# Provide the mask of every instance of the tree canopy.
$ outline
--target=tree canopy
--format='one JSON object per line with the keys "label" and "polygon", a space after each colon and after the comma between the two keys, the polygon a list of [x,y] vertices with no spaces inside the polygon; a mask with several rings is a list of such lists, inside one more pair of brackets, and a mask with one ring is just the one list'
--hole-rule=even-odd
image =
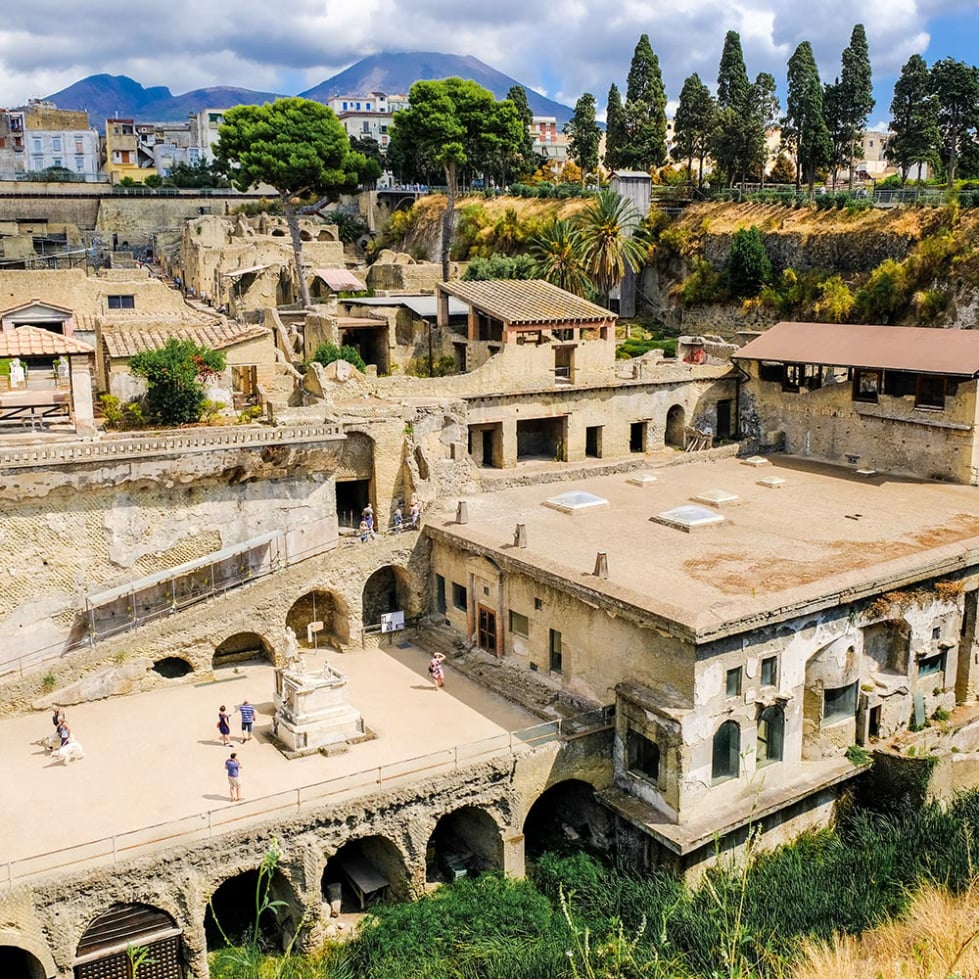
{"label": "tree canopy", "polygon": [[627,267],[635,271],[641,267],[647,255],[647,244],[634,234],[640,226],[641,216],[631,202],[608,189],[601,191],[580,214],[577,233],[581,250],[581,259],[585,270],[595,287],[607,300],[610,292],[623,279]]}
{"label": "tree canopy", "polygon": [[170,338],[162,348],[138,353],[130,359],[130,368],[133,374],[146,379],[148,416],[154,423],[171,426],[199,422],[206,403],[204,381],[224,370],[226,361],[224,354],[196,344],[192,341]]}
{"label": "tree canopy", "polygon": [[615,170],[623,166],[623,147],[627,138],[625,112],[618,87],[613,83],[609,88],[606,111],[606,145],[604,157],[604,165],[611,170]]}
{"label": "tree canopy", "polygon": [[932,161],[936,158],[940,137],[937,120],[937,97],[933,91],[927,64],[920,55],[915,54],[906,62],[894,87],[894,93],[890,108],[891,113],[890,134],[886,149],[887,158],[899,168],[902,185],[906,182],[912,166]]}
{"label": "tree canopy", "polygon": [[666,94],[658,59],[651,46],[648,35],[643,33],[637,43],[628,73],[624,114],[625,131],[624,140],[619,147],[620,167],[641,171],[648,171],[666,161]]}
{"label": "tree canopy", "polygon": [[802,41],[788,61],[787,92],[787,109],[783,124],[783,143],[794,151],[800,173],[805,175],[809,193],[813,192],[816,170],[829,162],[831,150],[829,134],[823,113],[823,92],[811,44],[807,41]]}
{"label": "tree canopy", "polygon": [[563,132],[568,136],[569,154],[581,171],[583,183],[588,173],[596,172],[598,167],[601,133],[596,121],[596,102],[592,93],[584,93],[576,102],[573,117],[563,128]]}
{"label": "tree canopy", "polygon": [[443,172],[449,195],[442,226],[441,256],[444,280],[449,278],[449,258],[453,227],[454,206],[461,171],[465,168],[489,174],[500,173],[517,157],[525,143],[526,128],[517,106],[510,100],[496,101],[492,93],[473,82],[454,77],[438,81],[420,81],[413,84],[409,93],[410,107],[395,114],[392,121],[390,151],[422,172]]}
{"label": "tree canopy", "polygon": [[686,160],[688,169],[692,172],[694,159],[698,161],[698,185],[702,186],[704,161],[709,151],[717,113],[716,102],[696,72],[685,80],[674,119],[674,138],[672,151],[674,158],[679,161]]}
{"label": "tree canopy", "polygon": [[936,96],[937,112],[937,123],[940,136],[940,149],[942,160],[945,164],[948,188],[953,187],[959,155],[974,138],[979,121],[979,69],[951,58],[945,58],[933,64],[931,70],[932,90]]}
{"label": "tree canopy", "polygon": [[231,179],[237,190],[245,191],[260,184],[271,185],[279,195],[292,239],[296,276],[304,305],[310,306],[310,295],[302,264],[302,248],[296,204],[306,196],[335,198],[343,191],[356,189],[361,174],[379,172],[376,162],[371,168],[363,155],[351,152],[345,130],[331,109],[315,101],[299,98],[284,98],[262,105],[241,105],[228,110],[218,131],[219,140],[215,147],[215,167]]}

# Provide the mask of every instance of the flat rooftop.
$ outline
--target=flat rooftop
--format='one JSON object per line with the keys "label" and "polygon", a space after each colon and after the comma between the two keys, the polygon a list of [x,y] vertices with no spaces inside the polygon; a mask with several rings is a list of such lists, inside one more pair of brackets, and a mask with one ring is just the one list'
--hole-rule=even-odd
{"label": "flat rooftop", "polygon": [[[455,524],[455,499],[426,514],[426,527],[435,536],[491,556],[502,567],[560,579],[592,601],[596,593],[688,638],[704,641],[751,627],[777,613],[788,614],[898,588],[923,576],[948,574],[979,561],[979,491],[972,487],[880,475],[861,476],[851,470],[784,456],[772,456],[768,465],[753,467],[734,457],[655,468],[656,481],[636,486],[634,472],[580,479],[561,484],[531,485],[468,497],[468,524]],[[608,505],[566,513],[544,502],[562,492],[587,492],[608,501]],[[720,515],[724,521],[685,529],[657,517],[687,506]],[[608,554],[608,579],[593,576],[598,551]],[[513,547],[517,523],[526,525],[527,548]],[[773,476],[785,481],[773,487],[760,484]]]}

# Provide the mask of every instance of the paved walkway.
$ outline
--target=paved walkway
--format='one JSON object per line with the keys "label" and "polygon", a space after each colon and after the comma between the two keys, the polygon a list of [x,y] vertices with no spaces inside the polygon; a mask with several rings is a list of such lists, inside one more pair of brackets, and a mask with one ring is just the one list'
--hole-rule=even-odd
{"label": "paved walkway", "polygon": [[[215,681],[193,685],[182,682],[146,694],[115,698],[66,709],[75,738],[85,747],[86,758],[63,767],[30,743],[52,731],[49,711],[0,721],[0,756],[5,760],[0,789],[0,864],[215,809],[231,807],[223,764],[230,750],[237,750],[242,764],[242,793],[247,800],[359,772],[535,725],[538,719],[448,668],[445,689],[436,692],[427,674],[428,653],[404,644],[331,655],[331,664],[349,678],[349,700],[378,737],[332,757],[317,755],[289,761],[263,736],[271,727],[273,671],[270,665],[253,663],[217,671]],[[237,715],[232,716],[233,749],[221,748],[215,717],[221,703],[231,708],[246,698],[257,706],[256,739],[241,747]],[[308,670],[319,668],[323,658],[307,654]]]}

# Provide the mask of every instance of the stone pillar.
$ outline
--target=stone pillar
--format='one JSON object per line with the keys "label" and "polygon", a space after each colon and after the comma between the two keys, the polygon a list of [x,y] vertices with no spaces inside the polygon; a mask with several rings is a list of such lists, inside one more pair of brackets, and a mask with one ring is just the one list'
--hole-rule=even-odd
{"label": "stone pillar", "polygon": [[70,364],[70,384],[72,404],[72,412],[77,435],[90,436],[95,434],[93,395],[90,370],[88,357],[73,356],[69,358]]}
{"label": "stone pillar", "polygon": [[502,468],[512,468],[516,466],[518,457],[517,442],[517,418],[507,418],[502,422],[501,429],[502,451]]}
{"label": "stone pillar", "polygon": [[523,834],[518,834],[503,840],[503,871],[506,876],[517,879],[522,879],[526,875],[525,852],[525,838]]}

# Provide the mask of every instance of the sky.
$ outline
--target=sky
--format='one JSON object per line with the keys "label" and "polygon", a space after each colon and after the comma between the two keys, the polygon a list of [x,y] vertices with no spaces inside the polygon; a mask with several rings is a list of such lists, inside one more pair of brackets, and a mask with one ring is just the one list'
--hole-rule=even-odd
{"label": "sky", "polygon": [[[800,41],[811,41],[824,82],[833,80],[861,9],[851,2],[800,3],[796,0],[596,0],[338,0],[293,0],[280,6],[261,0],[172,0],[165,4],[119,4],[117,0],[35,0],[9,4],[0,26],[0,106],[12,107],[56,92],[94,73],[127,75],[147,87],[164,84],[176,95],[198,88],[226,85],[290,95],[309,89],[367,55],[387,51],[430,51],[472,55],[557,101],[572,105],[585,90],[594,94],[601,113],[612,81],[623,90],[633,49],[641,33],[648,33],[661,65],[669,99],[674,104],[685,77],[696,71],[713,88],[725,32],[733,29],[740,34],[750,77],[767,70],[784,91],[786,61]],[[979,33],[979,0],[892,0],[886,5],[863,5],[877,100],[870,122],[887,120],[893,85],[903,63],[916,52],[929,62],[950,56],[974,64]]]}

